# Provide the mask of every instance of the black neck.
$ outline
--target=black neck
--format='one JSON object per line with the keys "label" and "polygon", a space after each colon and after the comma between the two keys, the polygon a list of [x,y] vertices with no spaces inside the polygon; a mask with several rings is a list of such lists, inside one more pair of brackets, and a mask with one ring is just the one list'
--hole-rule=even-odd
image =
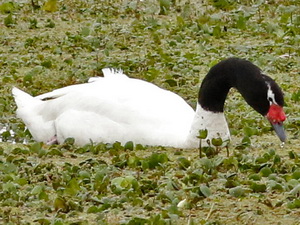
{"label": "black neck", "polygon": [[[205,109],[214,112],[223,112],[224,104],[227,95],[231,87],[236,88],[241,94],[249,105],[261,114],[266,115],[270,106],[267,96],[269,82],[273,89],[275,87],[275,92],[281,91],[277,84],[269,77],[261,73],[261,70],[250,62],[246,60],[235,58],[230,58],[225,60],[224,60],[212,67],[204,79],[201,85],[198,98],[199,104]],[[277,99],[279,105],[283,104],[283,96],[281,99],[282,92]]]}

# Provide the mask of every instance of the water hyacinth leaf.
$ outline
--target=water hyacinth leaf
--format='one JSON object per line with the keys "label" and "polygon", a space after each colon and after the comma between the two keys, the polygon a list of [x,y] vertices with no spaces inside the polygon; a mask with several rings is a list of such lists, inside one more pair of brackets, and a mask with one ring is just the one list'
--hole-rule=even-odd
{"label": "water hyacinth leaf", "polygon": [[38,28],[37,23],[38,23],[36,18],[32,18],[34,19],[30,19],[29,23],[30,21],[29,29],[34,29]]}
{"label": "water hyacinth leaf", "polygon": [[73,196],[77,194],[80,190],[80,186],[79,181],[77,178],[73,178],[68,182],[67,187],[65,190],[65,193],[69,195],[73,195]]}
{"label": "water hyacinth leaf", "polygon": [[130,151],[134,150],[134,143],[131,141],[129,141],[125,143],[124,148],[126,150],[130,150]]}
{"label": "water hyacinth leaf", "polygon": [[86,37],[87,36],[90,34],[90,30],[89,27],[83,27],[81,31],[81,35]]}
{"label": "water hyacinth leaf", "polygon": [[212,138],[211,142],[212,144],[213,145],[217,147],[222,145],[223,143],[223,142],[222,138],[218,137],[220,138]]}
{"label": "water hyacinth leaf", "polygon": [[288,203],[287,206],[289,209],[295,209],[300,208],[300,199],[297,199],[293,200],[294,201]]}
{"label": "water hyacinth leaf", "polygon": [[245,136],[242,140],[242,145],[249,146],[251,145],[251,141],[249,137],[247,136]]}
{"label": "water hyacinth leaf", "polygon": [[41,61],[41,66],[42,66],[49,69],[52,67],[52,63],[51,60],[46,60],[42,62]]}
{"label": "water hyacinth leaf", "polygon": [[50,28],[54,28],[55,26],[55,22],[50,19],[47,19],[47,24],[46,22],[45,27]]}
{"label": "water hyacinth leaf", "polygon": [[13,2],[5,2],[1,4],[0,5],[0,12],[3,13],[11,13],[15,10],[15,6]]}
{"label": "water hyacinth leaf", "polygon": [[11,182],[6,182],[8,183],[3,183],[2,186],[3,191],[6,192],[10,193],[12,194],[17,192],[17,185],[15,183]]}
{"label": "water hyacinth leaf", "polygon": [[268,187],[264,184],[255,182],[252,182],[250,186],[250,188],[251,188],[253,192],[265,192],[267,188]]}
{"label": "water hyacinth leaf", "polygon": [[120,194],[124,188],[124,182],[123,184],[124,178],[122,177],[118,177],[114,178],[111,182],[111,186],[113,190],[112,191],[117,194]]}
{"label": "water hyacinth leaf", "polygon": [[242,29],[240,30],[244,30],[246,27],[246,25],[247,19],[243,16],[242,15],[238,17],[237,24],[236,23],[237,28]]}
{"label": "water hyacinth leaf", "polygon": [[32,84],[33,82],[32,74],[30,73],[29,73],[25,75],[23,79],[23,84],[24,86],[28,86]]}
{"label": "water hyacinth leaf", "polygon": [[49,0],[45,2],[42,8],[44,10],[48,12],[54,12],[58,10],[57,4],[57,0]]}
{"label": "water hyacinth leaf", "polygon": [[47,155],[52,156],[63,156],[63,155],[62,151],[56,148],[51,148],[47,153]]}
{"label": "water hyacinth leaf", "polygon": [[232,3],[229,2],[231,1],[225,0],[210,0],[210,1],[213,5],[213,6],[217,8],[224,9],[228,8]]}
{"label": "water hyacinth leaf", "polygon": [[300,90],[298,90],[298,91],[293,93],[291,99],[294,101],[299,102],[300,100]]}
{"label": "water hyacinth leaf", "polygon": [[208,134],[208,133],[207,129],[203,130],[199,130],[199,135],[197,137],[200,139],[206,139]]}
{"label": "water hyacinth leaf", "polygon": [[28,184],[28,180],[25,178],[19,178],[14,181],[21,186],[23,186],[27,184]]}
{"label": "water hyacinth leaf", "polygon": [[238,186],[239,187],[234,187],[230,189],[229,188],[229,193],[231,196],[239,198],[245,196],[245,191],[242,187]]}
{"label": "water hyacinth leaf", "polygon": [[152,155],[144,160],[148,165],[149,170],[150,169],[153,169],[167,162],[168,162],[168,158],[166,154],[164,153],[152,153]]}
{"label": "water hyacinth leaf", "polygon": [[289,154],[289,158],[292,159],[297,159],[298,157],[298,155],[293,151],[289,151],[288,154]]}
{"label": "water hyacinth leaf", "polygon": [[261,175],[259,174],[250,174],[248,178],[250,179],[248,180],[260,181],[261,179]]}
{"label": "water hyacinth leaf", "polygon": [[274,164],[280,164],[281,162],[281,157],[280,156],[276,154],[274,157],[274,161],[273,159]]}
{"label": "water hyacinth leaf", "polygon": [[102,211],[103,210],[99,207],[96,206],[92,206],[87,209],[87,213],[97,213]]}
{"label": "water hyacinth leaf", "polygon": [[293,188],[289,193],[290,195],[295,196],[299,196],[300,192],[300,184],[299,184]]}
{"label": "water hyacinth leaf", "polygon": [[53,204],[56,211],[60,210],[64,212],[68,212],[69,210],[69,208],[65,199],[61,197],[58,196],[54,201],[54,203]]}
{"label": "water hyacinth leaf", "polygon": [[32,196],[33,195],[37,195],[41,193],[44,189],[45,188],[41,185],[39,185],[35,186],[31,191]]}
{"label": "water hyacinth leaf", "polygon": [[159,0],[160,7],[160,11],[159,14],[162,15],[166,15],[168,11],[169,10],[171,5],[171,1],[169,0]]}
{"label": "water hyacinth leaf", "polygon": [[167,79],[165,82],[169,84],[170,87],[173,87],[177,86],[177,81],[173,79]]}
{"label": "water hyacinth leaf", "polygon": [[49,219],[44,218],[41,218],[37,219],[33,222],[38,222],[40,224],[46,225],[50,225],[51,223]]}
{"label": "water hyacinth leaf", "polygon": [[177,160],[178,164],[180,169],[184,169],[185,171],[189,166],[190,168],[191,162],[189,160],[184,157],[179,157]]}
{"label": "water hyacinth leaf", "polygon": [[215,26],[213,29],[213,36],[217,38],[220,38],[221,36],[221,27],[219,26]]}
{"label": "water hyacinth leaf", "polygon": [[300,169],[298,168],[293,172],[292,177],[294,179],[299,180],[300,178]]}
{"label": "water hyacinth leaf", "polygon": [[7,27],[11,27],[15,24],[16,24],[15,18],[11,15],[13,14],[9,14],[8,16],[4,18],[4,25]]}
{"label": "water hyacinth leaf", "polygon": [[212,194],[210,189],[205,185],[201,185],[200,188],[200,190],[203,195],[203,196],[208,197]]}
{"label": "water hyacinth leaf", "polygon": [[82,178],[90,178],[91,175],[88,171],[84,170],[79,172],[79,176]]}
{"label": "water hyacinth leaf", "polygon": [[279,183],[273,180],[270,180],[267,184],[268,188],[272,190],[283,191],[284,191],[284,187]]}
{"label": "water hyacinth leaf", "polygon": [[247,126],[243,128],[244,134],[249,137],[250,137],[257,134],[258,133],[256,128],[251,127]]}
{"label": "water hyacinth leaf", "polygon": [[260,175],[261,173],[263,177],[268,177],[271,173],[272,175],[272,170],[267,166],[265,167],[263,167],[260,171]]}
{"label": "water hyacinth leaf", "polygon": [[41,200],[49,201],[47,200],[49,200],[49,196],[45,191],[41,191],[38,195],[38,199]]}
{"label": "water hyacinth leaf", "polygon": [[39,153],[42,149],[42,145],[44,145],[40,142],[37,142],[33,143],[30,147],[30,151],[34,152],[35,153]]}
{"label": "water hyacinth leaf", "polygon": [[286,179],[288,179],[287,185],[290,190],[296,187],[296,185],[297,187],[300,182],[298,180],[292,179],[288,176]]}

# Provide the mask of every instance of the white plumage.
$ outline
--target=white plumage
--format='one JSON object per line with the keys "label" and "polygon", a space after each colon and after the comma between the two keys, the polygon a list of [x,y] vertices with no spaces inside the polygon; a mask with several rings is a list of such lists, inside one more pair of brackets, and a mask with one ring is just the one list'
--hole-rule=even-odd
{"label": "white plumage", "polygon": [[[13,89],[13,94],[18,107],[17,114],[24,122],[30,131],[36,141],[41,141],[46,143],[55,137],[59,143],[63,142],[67,137],[73,137],[77,145],[83,145],[91,142],[98,142],[111,143],[118,141],[124,144],[129,141],[146,145],[158,145],[188,148],[198,146],[197,134],[199,126],[193,132],[193,122],[195,115],[195,111],[179,96],[169,91],[160,88],[150,83],[137,79],[130,78],[123,74],[123,72],[109,69],[103,69],[104,77],[94,78],[90,78],[89,83],[74,85],[55,90],[51,92],[34,97],[16,88]],[[229,136],[228,128],[223,114],[217,112],[218,118],[220,114],[222,119],[220,123],[225,123],[225,137]]]}
{"label": "white plumage", "polygon": [[237,58],[229,58],[220,62],[211,68],[203,80],[200,87],[196,112],[179,96],[174,93],[160,88],[150,83],[137,79],[128,78],[121,70],[103,69],[104,77],[90,79],[88,83],[69,86],[48,93],[33,97],[14,87],[13,94],[18,107],[17,114],[25,123],[35,140],[47,143],[61,142],[70,137],[74,138],[76,144],[83,145],[92,142],[112,143],[118,141],[124,144],[130,140],[137,144],[169,146],[184,148],[194,148],[199,146],[199,130],[207,129],[208,133],[207,139],[219,137],[225,140],[230,139],[229,129],[223,112],[225,99],[231,87],[236,88],[242,95],[250,106],[269,120],[281,141],[286,141],[286,136],[283,126],[283,122],[286,117],[283,110],[284,98],[280,88],[273,79],[262,73],[260,69],[249,61]]}

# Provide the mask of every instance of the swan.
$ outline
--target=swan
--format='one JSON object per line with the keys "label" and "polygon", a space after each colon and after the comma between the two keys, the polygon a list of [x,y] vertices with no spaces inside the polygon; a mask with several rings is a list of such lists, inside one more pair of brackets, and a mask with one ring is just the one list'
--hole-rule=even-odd
{"label": "swan", "polygon": [[113,143],[118,141],[124,144],[128,141],[132,141],[137,144],[156,146],[167,146],[179,148],[197,148],[199,144],[199,130],[207,129],[208,133],[207,139],[219,137],[225,140],[230,140],[230,133],[223,110],[225,100],[230,88],[236,88],[251,107],[263,116],[268,119],[282,142],[286,140],[283,122],[286,118],[283,108],[284,102],[283,94],[280,88],[273,79],[262,73],[260,69],[249,61],[238,58],[228,58],[220,62],[211,68],[201,84],[196,111],[178,95],[148,82],[138,79],[130,78],[121,71],[107,68],[103,70],[104,77],[92,78],[87,83],[68,86],[34,97],[15,87],[11,90],[17,106],[17,116],[22,119],[36,141],[47,143],[62,143],[66,138],[73,137],[76,145],[83,145],[93,142]]}

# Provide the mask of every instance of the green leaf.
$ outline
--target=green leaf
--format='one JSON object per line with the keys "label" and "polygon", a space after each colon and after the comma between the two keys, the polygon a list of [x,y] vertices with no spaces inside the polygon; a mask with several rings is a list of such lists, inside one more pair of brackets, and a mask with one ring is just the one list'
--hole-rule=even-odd
{"label": "green leaf", "polygon": [[31,19],[30,19],[29,23],[30,21],[29,29],[34,29],[38,28],[37,25],[37,19],[35,18]]}
{"label": "green leaf", "polygon": [[81,35],[86,37],[87,36],[90,34],[90,30],[89,27],[83,27],[81,31]]}
{"label": "green leaf", "polygon": [[51,60],[46,60],[42,62],[41,61],[41,66],[42,66],[49,69],[50,68],[52,67],[52,63]]}
{"label": "green leaf", "polygon": [[87,213],[97,213],[102,211],[99,207],[95,206],[92,206],[87,209]]}
{"label": "green leaf", "polygon": [[52,156],[63,156],[63,155],[62,151],[56,148],[51,148],[47,153],[47,155]]}
{"label": "green leaf", "polygon": [[253,174],[249,175],[249,178],[250,180],[259,181],[261,180],[261,175],[259,174]]}
{"label": "green leaf", "polygon": [[242,30],[246,29],[246,24],[247,20],[244,16],[240,15],[238,18],[236,26],[238,26],[236,27]]}
{"label": "green leaf", "polygon": [[82,178],[90,178],[91,175],[88,171],[84,170],[79,172],[79,176]]}
{"label": "green leaf", "polygon": [[272,170],[267,166],[263,167],[260,171],[260,173],[261,173],[263,177],[268,177],[271,173],[272,175]]}
{"label": "green leaf", "polygon": [[177,160],[180,170],[181,169],[185,170],[190,167],[191,163],[189,160],[184,157],[179,157]]}
{"label": "green leaf", "polygon": [[134,150],[134,143],[131,141],[129,141],[125,143],[124,148],[126,150],[130,150],[130,151]]}
{"label": "green leaf", "polygon": [[246,125],[243,129],[245,135],[249,137],[250,137],[257,134],[258,133],[256,128],[251,127],[247,126]]}
{"label": "green leaf", "polygon": [[221,146],[223,143],[223,142],[222,138],[212,138],[211,142],[212,144],[213,145],[217,147],[217,146]]}
{"label": "green leaf", "polygon": [[284,191],[284,187],[279,183],[273,180],[270,180],[268,183],[268,187],[272,190],[276,190],[281,192]]}
{"label": "green leaf", "polygon": [[198,134],[197,138],[202,139],[206,139],[208,135],[208,133],[207,129],[203,130],[199,130],[199,136]]}
{"label": "green leaf", "polygon": [[206,197],[208,197],[212,194],[210,189],[205,185],[201,185],[200,188],[201,193]]}
{"label": "green leaf", "polygon": [[166,15],[168,11],[169,10],[171,5],[171,1],[169,0],[158,0],[160,5],[160,10],[159,14],[162,15]]}
{"label": "green leaf", "polygon": [[55,198],[53,205],[56,211],[60,210],[64,212],[68,212],[69,210],[69,208],[65,199],[61,197],[56,197],[58,198]]}
{"label": "green leaf", "polygon": [[15,7],[14,3],[12,2],[5,2],[0,5],[0,9],[1,13],[12,13],[14,11]]}
{"label": "green leaf", "polygon": [[12,15],[13,14],[9,14],[8,16],[4,18],[4,25],[7,27],[11,27],[15,24],[16,24],[15,20]]}
{"label": "green leaf", "polygon": [[170,87],[174,87],[177,86],[177,81],[173,79],[168,79],[164,81],[167,83],[168,83]]}
{"label": "green leaf", "polygon": [[239,198],[245,196],[245,191],[242,187],[238,186],[239,187],[234,187],[230,189],[229,188],[229,193],[231,196]]}
{"label": "green leaf", "polygon": [[37,142],[33,143],[30,147],[30,151],[35,153],[39,153],[42,149],[42,147],[43,143],[39,142]]}
{"label": "green leaf", "polygon": [[300,192],[300,184],[299,184],[293,188],[289,193],[290,195],[295,196],[299,196]]}
{"label": "green leaf", "polygon": [[288,203],[287,206],[289,209],[293,209],[300,208],[300,199],[297,199],[293,200],[294,201]]}
{"label": "green leaf", "polygon": [[265,192],[267,188],[265,184],[258,183],[254,182],[252,182],[250,186],[250,187],[253,191],[254,192]]}
{"label": "green leaf", "polygon": [[217,38],[220,38],[221,36],[221,27],[218,25],[214,27],[213,30],[213,36]]}
{"label": "green leaf", "polygon": [[53,12],[57,11],[57,0],[49,0],[45,2],[42,8],[44,10],[48,12]]}
{"label": "green leaf", "polygon": [[56,27],[55,26],[54,20],[53,22],[51,19],[47,19],[47,24],[46,22],[45,27],[52,28]]}
{"label": "green leaf", "polygon": [[292,177],[294,179],[299,180],[300,178],[300,169],[298,168],[293,172]]}

